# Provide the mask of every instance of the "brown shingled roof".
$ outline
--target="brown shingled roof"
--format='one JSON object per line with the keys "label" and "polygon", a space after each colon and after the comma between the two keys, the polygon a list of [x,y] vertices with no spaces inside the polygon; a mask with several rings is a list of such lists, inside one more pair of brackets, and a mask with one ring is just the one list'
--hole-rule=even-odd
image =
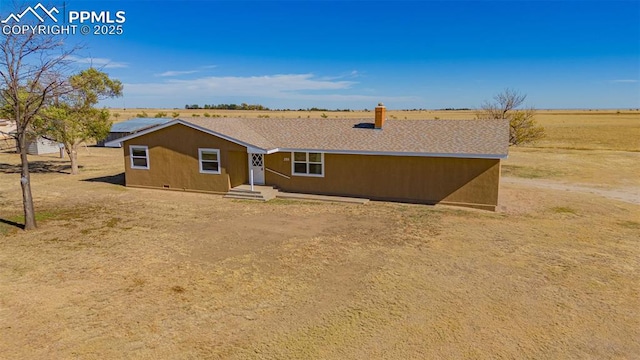
{"label": "brown shingled roof", "polygon": [[381,153],[425,155],[484,157],[506,157],[508,150],[508,120],[387,120],[382,130],[373,129],[372,119],[257,119],[235,118],[199,118],[178,121],[222,135],[227,138],[267,151],[312,150],[327,152],[360,153]]}

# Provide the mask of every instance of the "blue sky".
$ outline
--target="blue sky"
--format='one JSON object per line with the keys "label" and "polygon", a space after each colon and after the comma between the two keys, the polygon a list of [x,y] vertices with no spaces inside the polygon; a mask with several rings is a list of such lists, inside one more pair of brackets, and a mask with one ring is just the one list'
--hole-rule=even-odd
{"label": "blue sky", "polygon": [[539,108],[640,108],[640,1],[506,1],[259,1],[68,1],[65,8],[76,10],[126,12],[122,35],[72,35],[68,41],[83,41],[87,47],[74,56],[77,67],[85,66],[90,61],[124,83],[124,97],[104,102],[106,106],[183,108],[185,104],[253,103],[275,108],[305,108],[309,107],[371,109],[382,100],[390,109],[476,107],[508,86],[528,95],[527,104]]}

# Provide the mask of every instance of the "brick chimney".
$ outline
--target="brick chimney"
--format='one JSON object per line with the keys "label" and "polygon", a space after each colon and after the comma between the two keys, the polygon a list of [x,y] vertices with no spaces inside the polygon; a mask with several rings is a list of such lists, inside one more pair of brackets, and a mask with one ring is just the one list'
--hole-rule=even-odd
{"label": "brick chimney", "polygon": [[382,129],[385,121],[386,119],[386,109],[383,103],[379,103],[377,107],[375,109],[375,129]]}

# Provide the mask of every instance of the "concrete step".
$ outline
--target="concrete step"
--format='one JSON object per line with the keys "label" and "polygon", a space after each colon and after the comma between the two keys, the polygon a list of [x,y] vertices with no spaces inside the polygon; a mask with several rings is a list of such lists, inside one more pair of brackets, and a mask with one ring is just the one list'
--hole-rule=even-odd
{"label": "concrete step", "polygon": [[225,198],[240,199],[248,200],[269,201],[277,196],[278,190],[271,187],[264,186],[254,187],[254,190],[251,190],[247,185],[242,185],[239,187],[233,188],[224,196]]}
{"label": "concrete step", "polygon": [[255,199],[264,200],[264,196],[261,194],[256,194],[236,193],[230,193],[232,192],[225,194],[225,197],[246,198],[244,199]]}
{"label": "concrete step", "polygon": [[240,192],[230,191],[226,193],[229,195],[233,195],[249,197],[262,197],[263,195],[263,193],[259,192],[252,193],[246,192]]}
{"label": "concrete step", "polygon": [[254,190],[238,188],[233,188],[229,190],[229,193],[233,193],[250,194],[261,194],[261,191],[259,190]]}
{"label": "concrete step", "polygon": [[266,201],[268,200],[261,196],[257,197],[253,196],[245,196],[239,195],[227,194],[223,197],[226,198],[230,199],[249,200],[262,201]]}

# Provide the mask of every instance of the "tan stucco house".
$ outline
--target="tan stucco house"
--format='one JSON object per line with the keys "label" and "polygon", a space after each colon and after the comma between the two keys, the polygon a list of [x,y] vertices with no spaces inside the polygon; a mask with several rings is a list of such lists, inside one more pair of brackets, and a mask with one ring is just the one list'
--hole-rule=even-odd
{"label": "tan stucco house", "polygon": [[386,120],[385,107],[377,106],[374,120],[335,119],[274,119],[210,118],[178,119],[117,140],[124,148],[126,186],[193,191],[225,194],[233,187],[250,183],[270,185],[287,192],[357,197],[380,200],[432,204],[443,203],[493,210],[497,207],[500,176],[500,162],[508,153],[508,123],[504,120]]}

